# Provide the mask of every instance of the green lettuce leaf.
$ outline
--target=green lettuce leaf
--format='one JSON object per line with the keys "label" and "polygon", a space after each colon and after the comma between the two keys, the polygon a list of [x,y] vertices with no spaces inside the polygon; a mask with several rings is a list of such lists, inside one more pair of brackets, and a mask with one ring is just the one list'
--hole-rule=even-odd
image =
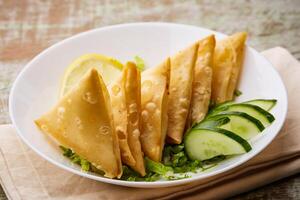
{"label": "green lettuce leaf", "polygon": [[[162,163],[156,162],[146,157],[145,158],[146,174],[143,178],[136,172],[127,166],[123,164],[123,172],[121,180],[132,181],[139,181],[152,182],[160,179],[171,180],[177,180],[191,177],[187,172],[194,172],[207,170],[217,165],[217,163],[225,159],[225,156],[219,156],[206,161],[193,160],[189,160],[185,153],[183,144],[179,145],[166,145],[164,149]],[[97,173],[103,175],[102,171],[98,169],[85,159],[81,157],[70,149],[62,146],[59,147],[63,150],[63,155],[67,157],[74,163],[80,165],[83,171],[88,171]]]}
{"label": "green lettuce leaf", "polygon": [[242,95],[242,92],[239,90],[237,88],[234,92],[234,95],[238,97],[238,96]]}
{"label": "green lettuce leaf", "polygon": [[144,61],[141,57],[137,56],[134,57],[134,58],[137,68],[141,71],[143,71],[145,67],[145,65]]}
{"label": "green lettuce leaf", "polygon": [[167,166],[162,164],[163,163],[156,162],[146,157],[145,160],[146,169],[150,172],[151,172],[161,175],[165,175],[170,172],[174,172],[173,171],[172,167]]}
{"label": "green lettuce leaf", "polygon": [[82,170],[85,171],[91,171],[91,163],[83,158],[82,158],[74,152],[69,148],[67,148],[63,146],[59,146],[63,152],[63,154],[64,156],[69,158],[73,163],[80,165]]}

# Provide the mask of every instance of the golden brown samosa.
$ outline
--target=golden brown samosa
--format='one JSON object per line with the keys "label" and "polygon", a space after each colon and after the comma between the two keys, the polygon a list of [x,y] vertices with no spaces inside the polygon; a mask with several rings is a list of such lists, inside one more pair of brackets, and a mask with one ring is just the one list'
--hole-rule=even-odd
{"label": "golden brown samosa", "polygon": [[170,68],[170,60],[169,58],[156,67],[148,69],[142,73],[141,100],[141,116],[142,128],[141,137],[142,149],[146,156],[153,160],[157,162],[161,161],[165,140],[167,129],[167,123],[168,115],[167,117],[168,95],[168,87]]}
{"label": "golden brown samosa", "polygon": [[225,101],[232,100],[233,98],[234,91],[237,85],[240,72],[242,67],[244,54],[244,47],[247,36],[246,32],[240,32],[242,33],[237,33],[222,40],[217,42],[214,54],[213,72],[212,91],[212,101],[215,103],[221,103]]}
{"label": "golden brown samosa", "polygon": [[189,117],[187,124],[187,128],[191,127],[194,124],[201,121],[205,116],[208,110],[211,96],[212,69],[214,49],[215,47],[215,40],[214,35],[211,35],[199,41],[199,45],[194,70],[192,94]]}
{"label": "golden brown samosa", "polygon": [[231,36],[231,43],[235,53],[235,62],[231,71],[231,75],[228,88],[227,91],[227,99],[225,100],[232,100],[234,95],[234,92],[236,88],[238,83],[239,77],[242,67],[244,60],[245,44],[247,37],[247,33],[245,32],[240,32],[242,33],[237,33]]}
{"label": "golden brown samosa", "polygon": [[125,73],[123,72],[120,78],[115,81],[117,82],[115,82],[109,86],[109,90],[111,101],[113,117],[115,126],[116,134],[118,135],[120,150],[122,162],[130,166],[134,166],[136,162],[132,154],[128,143],[127,122],[128,122],[127,117],[127,112],[125,94],[125,90],[123,86],[124,77]]}
{"label": "golden brown samosa", "polygon": [[198,46],[198,42],[191,46],[179,52],[171,58],[170,77],[169,91],[168,114],[167,140],[170,143],[177,144],[181,143],[187,119],[189,112],[192,90],[193,76],[195,62]]}
{"label": "golden brown samosa", "polygon": [[135,64],[129,61],[124,68],[124,76],[122,84],[124,88],[127,113],[127,127],[128,143],[132,154],[135,160],[135,165],[130,165],[130,167],[137,171],[140,175],[144,176],[146,174],[145,169],[142,149],[140,140],[141,122],[140,118],[141,108],[141,75]]}
{"label": "golden brown samosa", "polygon": [[89,161],[96,167],[103,171],[106,177],[113,178],[117,177],[120,178],[122,174],[122,168],[118,140],[114,127],[109,96],[105,85],[97,70],[93,69],[89,71],[75,87],[59,100],[57,104],[52,110],[35,121],[37,125],[42,131],[51,136],[63,146],[70,148],[80,156]]}

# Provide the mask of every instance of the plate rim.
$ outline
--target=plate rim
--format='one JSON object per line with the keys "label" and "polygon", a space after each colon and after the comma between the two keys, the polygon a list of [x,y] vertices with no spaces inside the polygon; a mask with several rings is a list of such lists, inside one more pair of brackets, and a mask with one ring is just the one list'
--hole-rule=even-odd
{"label": "plate rim", "polygon": [[13,127],[14,127],[17,133],[26,144],[36,153],[44,159],[56,166],[75,174],[84,177],[94,180],[106,183],[117,185],[130,187],[145,188],[152,188],[167,187],[186,184],[205,179],[209,177],[215,176],[222,173],[230,170],[239,166],[255,157],[271,143],[281,130],[284,123],[286,119],[288,108],[288,100],[287,91],[282,79],[278,72],[274,67],[270,61],[268,60],[257,51],[253,48],[248,45],[247,46],[250,50],[256,53],[263,59],[268,62],[271,67],[272,65],[272,70],[280,81],[280,85],[282,86],[284,94],[283,100],[284,98],[285,107],[283,120],[279,126],[278,130],[272,137],[269,141],[265,143],[263,147],[257,150],[256,154],[250,155],[247,159],[240,161],[236,162],[217,171],[208,172],[207,174],[204,174],[200,177],[193,177],[184,179],[168,181],[152,182],[134,182],[115,179],[110,179],[105,177],[93,175],[93,174],[84,172],[74,169],[62,164],[51,158],[45,155],[33,146],[31,145],[30,141],[23,136],[22,132],[15,121],[15,115],[13,107],[14,97],[16,87],[21,78],[25,72],[33,63],[52,49],[60,45],[69,41],[87,34],[91,34],[95,32],[118,28],[133,26],[154,26],[175,26],[183,28],[196,28],[208,31],[222,36],[226,36],[227,35],[210,29],[198,26],[182,24],[178,23],[158,22],[136,22],[134,23],[127,23],[105,26],[85,31],[74,35],[60,41],[43,50],[37,55],[29,61],[19,73],[14,81],[11,89],[9,95],[9,115],[11,119]]}

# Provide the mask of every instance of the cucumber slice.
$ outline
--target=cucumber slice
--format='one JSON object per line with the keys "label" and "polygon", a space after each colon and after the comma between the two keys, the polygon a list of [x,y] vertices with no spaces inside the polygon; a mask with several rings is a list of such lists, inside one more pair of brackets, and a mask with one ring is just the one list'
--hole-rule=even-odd
{"label": "cucumber slice", "polygon": [[249,104],[259,106],[261,108],[267,111],[271,110],[275,105],[276,105],[277,101],[276,99],[255,99],[257,100],[252,100],[244,102],[242,103]]}
{"label": "cucumber slice", "polygon": [[[231,121],[228,123],[219,123],[217,127],[233,132],[238,135],[244,139],[249,139],[255,136],[260,132],[262,132],[265,128],[261,122],[255,118],[245,113],[241,112],[228,112],[219,114],[210,117],[206,120],[211,121],[218,121],[223,120],[224,122],[224,117],[226,117]],[[205,123],[209,123],[207,122],[202,122]]]}
{"label": "cucumber slice", "polygon": [[206,119],[203,121],[195,125],[193,128],[197,129],[206,128],[212,128],[219,127],[226,124],[230,122],[230,119],[228,117],[224,116],[223,117],[215,118],[214,117],[211,119]]}
{"label": "cucumber slice", "polygon": [[228,101],[218,104],[210,109],[208,113],[208,115],[212,114],[214,111],[219,109],[225,106],[231,105],[234,104],[234,101]]}
{"label": "cucumber slice", "polygon": [[[253,99],[255,100],[251,100],[244,102],[241,103],[244,104],[248,104],[255,105],[262,108],[263,109],[267,111],[271,110],[275,105],[276,105],[277,101],[276,99]],[[234,104],[234,101],[227,101],[223,103],[221,103],[219,104],[210,110],[209,114],[226,106]]]}
{"label": "cucumber slice", "polygon": [[218,114],[225,114],[229,112],[235,111],[239,112],[243,112],[255,118],[261,122],[265,127],[270,125],[275,119],[273,115],[265,110],[255,105],[240,103],[238,104],[234,104],[226,106],[225,106],[214,111],[209,115],[209,117],[214,116]]}
{"label": "cucumber slice", "polygon": [[251,150],[250,144],[245,140],[239,136],[230,131],[218,128],[204,128],[202,129],[193,129],[185,135],[184,142],[185,146],[185,150],[189,158],[193,160],[205,160],[221,155],[231,155],[242,154],[247,152]]}

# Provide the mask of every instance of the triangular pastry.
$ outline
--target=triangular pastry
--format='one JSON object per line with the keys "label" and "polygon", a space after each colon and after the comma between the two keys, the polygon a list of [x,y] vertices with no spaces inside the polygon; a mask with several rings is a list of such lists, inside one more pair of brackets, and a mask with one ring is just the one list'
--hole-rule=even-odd
{"label": "triangular pastry", "polygon": [[71,149],[83,158],[91,162],[96,167],[104,172],[106,177],[113,178],[117,177],[120,178],[122,174],[122,168],[118,140],[114,127],[109,96],[105,85],[97,70],[93,69],[88,72],[76,86],[64,96],[63,96],[52,110],[35,121],[37,125],[42,131],[51,136],[59,143],[64,146]]}
{"label": "triangular pastry", "polygon": [[179,52],[171,58],[170,77],[169,91],[168,114],[167,140],[170,143],[176,144],[180,144],[182,140],[183,135],[185,128],[186,121],[189,113],[190,104],[192,92],[192,88],[194,68],[197,50],[198,48],[198,42],[191,46]]}
{"label": "triangular pastry", "polygon": [[201,121],[205,117],[208,110],[211,96],[212,69],[213,61],[213,57],[215,45],[215,39],[213,35],[211,35],[199,41],[199,45],[194,70],[193,85],[192,90],[192,94],[189,117],[187,124],[187,128],[191,127],[192,125]]}
{"label": "triangular pastry", "polygon": [[170,68],[170,60],[169,58],[156,67],[147,70],[142,73],[141,111],[142,127],[141,137],[142,149],[146,156],[153,160],[157,162],[161,161],[165,140],[167,130],[168,92],[168,87]]}

